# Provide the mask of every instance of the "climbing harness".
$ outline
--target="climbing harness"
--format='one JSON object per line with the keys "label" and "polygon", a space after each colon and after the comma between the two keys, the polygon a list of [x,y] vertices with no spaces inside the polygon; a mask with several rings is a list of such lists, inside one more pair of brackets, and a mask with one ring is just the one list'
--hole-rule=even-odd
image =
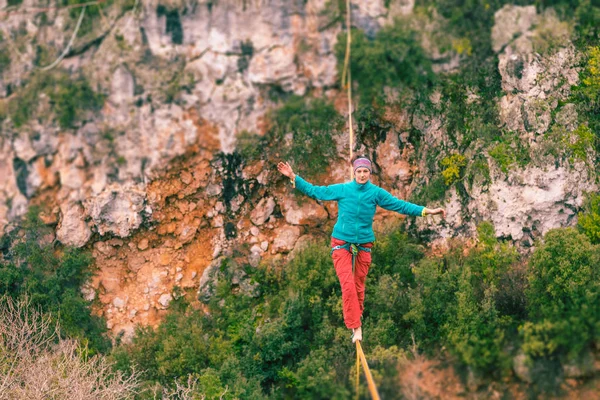
{"label": "climbing harness", "polygon": [[[348,109],[348,123],[350,139],[350,160],[352,162],[354,145],[354,139],[352,117],[352,87],[350,61],[351,45],[351,8],[350,0],[346,0],[346,9],[347,15],[346,22],[347,36],[346,51],[341,82],[342,87],[347,87]],[[368,385],[369,391],[373,400],[380,400],[380,398],[361,345],[360,340],[356,340],[357,359],[356,364],[356,399],[358,400],[359,396],[360,370],[360,364],[362,363]],[[333,247],[331,253],[342,248],[352,253],[352,268],[353,274],[355,269],[355,260],[359,251],[371,252],[371,249],[355,244],[348,243]],[[351,164],[350,169],[351,180],[354,179],[354,171]]]}
{"label": "climbing harness", "polygon": [[344,249],[352,253],[353,257],[357,255],[359,251],[364,251],[369,253],[371,252],[371,248],[364,247],[358,244],[346,243],[345,244],[336,246],[331,249],[331,254],[333,254],[333,252],[337,250]]}
{"label": "climbing harness", "polygon": [[364,251],[368,253],[371,253],[371,248],[361,246],[360,244],[346,243],[345,244],[336,246],[331,249],[331,254],[332,256],[334,251],[342,249],[349,251],[352,255],[352,269],[353,275],[355,272],[355,262],[358,255],[359,251]]}

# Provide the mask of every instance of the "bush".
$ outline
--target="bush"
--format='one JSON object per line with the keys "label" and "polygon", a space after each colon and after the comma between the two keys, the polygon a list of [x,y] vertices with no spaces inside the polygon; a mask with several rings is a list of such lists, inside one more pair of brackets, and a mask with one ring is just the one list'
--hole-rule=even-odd
{"label": "bush", "polygon": [[65,129],[74,128],[75,121],[84,117],[84,111],[97,111],[102,107],[104,99],[103,95],[95,93],[83,77],[73,80],[63,79],[59,80],[58,85],[50,91],[50,98],[55,107],[58,120],[60,126]]}
{"label": "bush", "polygon": [[10,297],[0,296],[0,377],[0,389],[3,398],[22,400],[36,398],[96,398],[129,399],[135,394],[139,385],[139,375],[133,371],[127,378],[121,373],[115,373],[106,358],[101,355],[91,357],[87,348],[74,340],[57,337],[56,332],[60,329],[50,316],[43,314],[32,305],[29,299],[25,298],[14,300]]}
{"label": "bush", "polygon": [[90,303],[83,298],[79,288],[90,278],[92,258],[89,252],[80,249],[68,248],[56,253],[51,244],[44,244],[44,237],[51,228],[45,227],[38,217],[39,208],[31,207],[23,224],[25,235],[23,239],[13,238],[17,242],[11,247],[9,260],[0,262],[0,294],[17,299],[27,296],[30,300],[32,305],[52,314],[57,320],[64,336],[80,339],[93,352],[106,352],[110,347],[110,343],[105,336],[106,328],[102,319],[91,314]]}
{"label": "bush", "polygon": [[270,132],[270,139],[273,149],[277,152],[276,157],[289,160],[295,166],[299,173],[311,177],[323,172],[328,167],[331,160],[337,152],[334,139],[337,130],[341,129],[343,121],[332,105],[320,99],[307,99],[295,96],[287,101],[282,107],[273,111],[270,116],[273,126]]}
{"label": "bush", "polygon": [[502,318],[497,310],[494,299],[496,288],[492,285],[485,290],[482,302],[477,300],[472,282],[472,276],[469,268],[465,267],[459,281],[457,295],[456,313],[444,327],[449,345],[452,352],[457,355],[462,363],[477,370],[490,374],[504,371],[509,365],[509,357],[503,350],[506,341]]}
{"label": "bush", "polygon": [[446,185],[450,186],[455,182],[461,179],[465,168],[467,164],[466,158],[460,154],[455,154],[445,157],[441,162],[442,166],[446,168],[442,172]]}
{"label": "bush", "polygon": [[[108,8],[112,6],[115,2],[114,0],[107,0],[93,7],[86,7],[85,14],[81,24],[78,36],[83,36],[92,31],[95,22],[100,18],[102,13],[106,13]],[[82,6],[69,9],[69,16],[74,20],[78,20],[82,9]],[[61,0],[63,6],[72,6],[86,3],[86,0]]]}
{"label": "bush", "polygon": [[85,117],[85,112],[98,110],[102,107],[105,96],[94,92],[87,81],[82,77],[74,79],[63,73],[45,73],[34,75],[31,79],[17,94],[15,99],[9,103],[8,113],[17,128],[25,124],[33,117],[41,119],[47,116],[36,115],[40,101],[40,95],[44,94],[48,96],[59,124],[63,129],[75,128],[75,122]]}
{"label": "bush", "polygon": [[[407,23],[397,20],[394,24],[384,27],[372,38],[367,37],[364,31],[356,29],[352,29],[351,58],[350,65],[353,82],[357,85],[361,104],[366,106],[375,103],[382,104],[386,102],[385,87],[400,89],[407,88],[417,91],[418,95],[426,98],[435,78],[431,68],[431,62],[426,56],[419,43],[417,32],[406,27]],[[338,76],[342,77],[345,55],[347,38],[345,33],[339,33],[335,49],[337,60]]]}
{"label": "bush", "polygon": [[584,211],[578,214],[578,227],[589,239],[594,244],[600,244],[600,195],[596,194],[590,194],[586,200],[583,207]]}
{"label": "bush", "polygon": [[9,55],[8,56],[8,51],[4,48],[2,48],[2,52],[0,52],[0,74],[1,74],[10,67],[11,61],[11,59]]}
{"label": "bush", "polygon": [[588,50],[588,57],[587,64],[584,70],[583,75],[582,83],[584,84],[585,89],[584,89],[590,100],[596,100],[600,91],[600,47],[596,46],[597,47],[590,47]]}
{"label": "bush", "polygon": [[243,130],[237,137],[236,145],[236,149],[244,159],[248,163],[260,159],[265,150],[266,145],[266,141],[263,136]]}
{"label": "bush", "polygon": [[545,236],[544,241],[535,251],[530,261],[528,275],[529,287],[527,294],[530,322],[523,324],[521,330],[524,339],[523,348],[527,355],[536,357],[563,356],[574,359],[596,339],[600,336],[600,271],[598,267],[600,260],[600,253],[598,247],[592,244],[588,237],[571,228],[550,230]]}
{"label": "bush", "polygon": [[427,204],[438,201],[444,199],[448,186],[446,185],[444,177],[440,175],[436,177],[432,178],[428,184],[415,189],[411,196],[411,201],[418,204]]}
{"label": "bush", "polygon": [[[570,140],[569,143],[571,150],[577,152],[579,156],[591,148],[596,147],[594,142],[600,141],[599,131],[600,133],[600,97],[598,94],[600,90],[600,47],[595,46],[593,47],[587,47],[585,55],[586,61],[580,73],[580,84],[573,88],[572,95],[570,101],[576,104],[580,122],[582,123],[577,130],[576,140]],[[598,21],[600,21],[600,8],[596,8]],[[595,140],[591,141],[594,137],[595,132]]]}
{"label": "bush", "polygon": [[510,132],[498,138],[498,142],[489,149],[489,154],[498,164],[502,172],[507,174],[513,166],[525,167],[531,160],[528,145],[520,138],[518,133]]}

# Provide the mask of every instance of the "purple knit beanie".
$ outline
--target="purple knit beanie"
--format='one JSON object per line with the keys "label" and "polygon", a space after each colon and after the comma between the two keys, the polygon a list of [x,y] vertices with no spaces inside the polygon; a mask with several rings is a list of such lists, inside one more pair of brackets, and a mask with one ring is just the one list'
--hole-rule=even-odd
{"label": "purple knit beanie", "polygon": [[362,157],[356,159],[353,163],[353,169],[355,173],[358,168],[362,167],[367,168],[372,174],[372,167],[371,162],[369,159]]}

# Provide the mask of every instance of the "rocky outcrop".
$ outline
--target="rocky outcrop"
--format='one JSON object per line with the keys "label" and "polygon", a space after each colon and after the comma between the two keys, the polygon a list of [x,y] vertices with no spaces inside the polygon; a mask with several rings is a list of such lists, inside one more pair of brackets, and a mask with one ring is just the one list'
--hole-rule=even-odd
{"label": "rocky outcrop", "polygon": [[[0,229],[24,213],[30,201],[43,193],[49,225],[56,225],[56,237],[62,244],[91,248],[99,271],[84,289],[87,298],[97,300],[97,312],[105,317],[112,332],[132,336],[135,324],[156,325],[179,291],[200,287],[199,297],[207,302],[224,260],[235,260],[232,289],[253,297],[260,289],[248,279],[242,267],[293,256],[301,247],[328,235],[337,216],[336,204],[296,197],[274,168],[275,159],[247,162],[234,152],[237,133],[248,131],[263,136],[268,129],[268,111],[276,106],[278,94],[312,95],[332,99],[339,111],[347,109],[344,97],[337,89],[336,60],[333,49],[342,27],[336,2],[276,0],[267,5],[244,2],[165,2],[154,0],[138,3],[136,10],[109,9],[106,22],[94,22],[92,29],[77,39],[73,50],[61,66],[64,74],[81,75],[104,100],[100,111],[82,114],[68,129],[60,125],[48,95],[40,92],[30,119],[18,127],[9,118],[3,121],[0,151]],[[499,235],[527,245],[550,228],[572,224],[585,192],[596,190],[595,179],[583,163],[555,167],[542,157],[529,167],[504,173],[484,150],[491,182],[477,182],[460,193],[451,189],[444,202],[450,217],[440,228],[438,216],[417,220],[417,229],[428,233],[435,224],[438,239],[472,234],[477,221],[490,220]],[[498,102],[503,130],[514,132],[534,150],[554,122],[571,133],[578,126],[574,106],[563,104],[578,79],[577,54],[559,32],[550,51],[540,42],[539,25],[562,27],[554,15],[537,15],[534,7],[506,6],[497,12],[492,38],[505,95]],[[440,149],[453,147],[440,116],[409,115],[409,111],[391,107],[383,113],[389,129],[382,140],[359,144],[358,152],[374,155],[377,168],[373,180],[400,198],[407,199],[418,184],[428,179],[428,165]],[[34,42],[51,52],[67,45],[74,22],[66,11],[51,11],[45,25],[16,14],[2,23],[23,53],[2,74],[0,98],[28,82],[37,59]],[[414,0],[353,2],[352,22],[371,36],[396,17],[412,13]],[[460,63],[460,54],[441,54],[432,31],[443,25],[443,18],[436,14],[424,29],[423,45],[440,72],[454,69]],[[348,179],[348,167],[342,159],[331,159],[331,167],[313,183],[328,184]],[[379,212],[375,226],[382,230],[401,221],[395,213]],[[420,130],[422,138],[418,152],[410,142],[411,130]],[[336,143],[338,152],[344,156],[349,144],[345,134]],[[430,100],[438,107],[444,99],[436,92]],[[423,15],[410,22],[418,27]]]}
{"label": "rocky outcrop", "polygon": [[[573,45],[562,33],[562,24],[552,12],[537,16],[534,6],[522,7],[506,5],[495,14],[495,25],[492,32],[493,48],[498,52],[498,67],[502,80],[502,87],[506,94],[500,98],[498,106],[501,128],[516,135],[516,139],[526,147],[532,162],[523,168],[513,164],[506,174],[487,151],[485,157],[490,174],[490,181],[475,181],[473,185],[463,185],[463,192],[459,193],[454,189],[447,194],[445,206],[450,216],[441,228],[436,226],[436,237],[441,238],[474,233],[476,224],[487,220],[494,224],[497,236],[513,240],[526,248],[533,245],[534,239],[540,237],[552,228],[572,225],[587,193],[597,191],[596,177],[590,161],[578,159],[560,162],[552,157],[545,156],[545,147],[552,141],[547,135],[553,125],[572,133],[577,126],[577,114],[572,104],[565,104],[571,93],[571,87],[579,82],[578,56]],[[428,146],[440,146],[445,139],[443,128],[430,121],[424,121],[423,128],[433,131]],[[432,227],[439,222],[436,218],[417,221],[417,227],[422,232],[432,232]],[[552,30],[551,45],[542,42],[537,30],[550,26],[557,28]],[[475,156],[467,151],[466,156]]]}

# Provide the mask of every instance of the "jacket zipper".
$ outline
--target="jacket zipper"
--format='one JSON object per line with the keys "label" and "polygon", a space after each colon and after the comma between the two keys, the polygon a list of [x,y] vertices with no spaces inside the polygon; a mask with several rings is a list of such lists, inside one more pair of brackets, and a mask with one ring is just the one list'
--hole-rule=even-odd
{"label": "jacket zipper", "polygon": [[358,193],[357,210],[355,222],[355,243],[359,244],[358,243],[358,224],[360,205],[361,198],[361,194],[360,192]]}

